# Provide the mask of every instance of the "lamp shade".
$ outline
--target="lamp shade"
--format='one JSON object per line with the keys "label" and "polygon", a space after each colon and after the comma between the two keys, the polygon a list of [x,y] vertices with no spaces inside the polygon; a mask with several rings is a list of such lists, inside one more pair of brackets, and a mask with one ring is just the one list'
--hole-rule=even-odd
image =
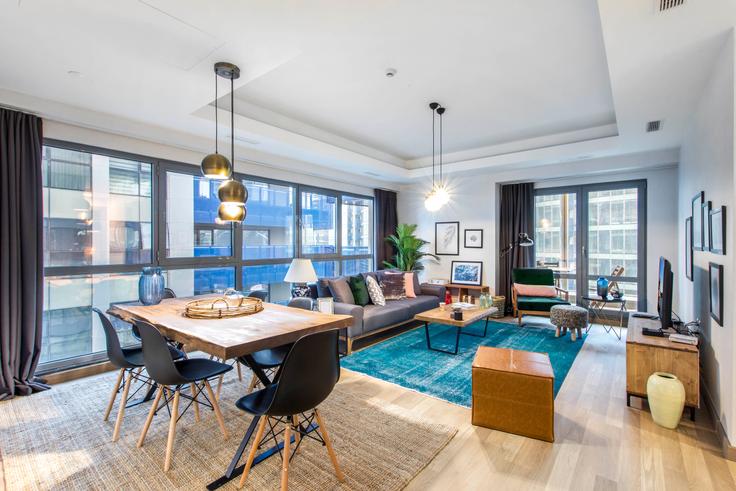
{"label": "lamp shade", "polygon": [[293,259],[287,272],[284,278],[284,282],[295,283],[304,283],[317,281],[317,275],[310,259],[298,259]]}
{"label": "lamp shade", "polygon": [[218,188],[218,196],[221,203],[236,203],[242,205],[247,201],[248,194],[244,185],[238,180],[231,180],[224,181]]}
{"label": "lamp shade", "polygon": [[229,179],[232,173],[232,166],[229,160],[225,156],[218,153],[215,153],[205,156],[201,163],[201,171],[204,177],[215,180],[222,180]]}
{"label": "lamp shade", "polygon": [[534,245],[534,241],[530,238],[528,234],[522,232],[522,233],[519,234],[519,246],[524,247],[529,247]]}

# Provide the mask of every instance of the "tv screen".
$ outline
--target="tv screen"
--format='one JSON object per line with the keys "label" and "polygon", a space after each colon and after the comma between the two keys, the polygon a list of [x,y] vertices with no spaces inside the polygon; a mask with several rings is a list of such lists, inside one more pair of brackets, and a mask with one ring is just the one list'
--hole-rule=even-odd
{"label": "tv screen", "polygon": [[662,330],[672,326],[672,304],[673,276],[671,264],[666,258],[660,257],[659,267],[658,290],[658,300],[657,304],[658,312]]}

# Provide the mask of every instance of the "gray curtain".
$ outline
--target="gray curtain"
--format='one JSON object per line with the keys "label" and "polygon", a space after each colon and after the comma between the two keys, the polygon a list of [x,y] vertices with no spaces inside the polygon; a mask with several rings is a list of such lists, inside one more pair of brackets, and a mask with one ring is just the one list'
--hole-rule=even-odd
{"label": "gray curtain", "polygon": [[498,295],[506,296],[506,313],[510,312],[512,308],[511,291],[512,286],[511,273],[514,268],[529,267],[533,266],[534,247],[519,247],[515,245],[518,240],[519,233],[526,233],[534,239],[534,183],[521,183],[517,184],[503,185],[501,191],[499,229],[499,240],[498,249],[499,253],[510,245],[514,246],[508,254],[499,258],[499,283],[496,290]]}
{"label": "gray curtain", "polygon": [[374,206],[376,229],[375,233],[376,237],[376,264],[374,269],[378,270],[383,268],[383,261],[391,261],[395,253],[392,246],[384,240],[386,237],[395,233],[398,224],[397,211],[397,192],[379,189],[375,189],[374,194]]}
{"label": "gray curtain", "polygon": [[0,400],[18,395],[26,395],[49,387],[33,378],[40,357],[42,332],[43,238],[42,225],[42,118],[27,114],[0,108],[0,252],[0,344]]}

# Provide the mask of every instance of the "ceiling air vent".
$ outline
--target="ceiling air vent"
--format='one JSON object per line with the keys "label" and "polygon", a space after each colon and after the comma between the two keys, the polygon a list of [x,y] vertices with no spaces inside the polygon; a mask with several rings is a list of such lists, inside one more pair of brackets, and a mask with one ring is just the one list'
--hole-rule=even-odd
{"label": "ceiling air vent", "polygon": [[661,120],[654,120],[656,121],[651,121],[647,123],[646,128],[646,132],[655,132],[660,130],[661,128]]}
{"label": "ceiling air vent", "polygon": [[671,9],[676,7],[684,5],[685,0],[655,0],[655,7],[659,12],[663,12]]}

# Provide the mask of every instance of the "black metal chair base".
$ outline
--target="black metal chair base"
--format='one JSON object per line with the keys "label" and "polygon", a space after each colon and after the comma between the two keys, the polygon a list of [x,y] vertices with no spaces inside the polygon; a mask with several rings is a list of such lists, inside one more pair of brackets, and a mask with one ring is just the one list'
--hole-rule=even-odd
{"label": "black metal chair base", "polygon": [[457,355],[459,348],[459,340],[461,334],[476,337],[486,337],[489,319],[486,316],[484,330],[482,335],[468,332],[463,332],[463,328],[455,325],[456,331],[455,344],[454,351],[452,351],[434,347],[431,344],[429,329],[429,323],[427,322],[424,323],[425,327],[425,331],[427,346],[428,349],[434,351],[448,354]]}

